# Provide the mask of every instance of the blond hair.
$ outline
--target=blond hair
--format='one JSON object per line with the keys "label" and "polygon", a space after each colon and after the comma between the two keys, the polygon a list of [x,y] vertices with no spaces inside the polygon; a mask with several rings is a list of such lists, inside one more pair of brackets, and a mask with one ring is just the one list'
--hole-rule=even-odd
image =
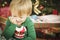
{"label": "blond hair", "polygon": [[[14,14],[16,16],[17,14],[20,18],[21,15],[25,15],[30,16],[30,15],[32,11],[32,4],[31,0],[12,0],[11,4],[10,5],[10,10],[13,16]],[[13,13],[16,12],[18,13]]]}

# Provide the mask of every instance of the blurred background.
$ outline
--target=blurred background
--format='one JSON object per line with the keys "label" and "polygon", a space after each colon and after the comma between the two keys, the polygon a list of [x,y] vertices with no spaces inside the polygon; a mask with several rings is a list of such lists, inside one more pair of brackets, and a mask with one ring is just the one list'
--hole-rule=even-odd
{"label": "blurred background", "polygon": [[[31,6],[33,7],[32,11],[31,18],[34,23],[35,28],[36,30],[37,40],[60,40],[60,0],[31,0],[33,5]],[[9,7],[11,0],[0,0],[0,39],[1,37],[2,31],[5,27],[5,23],[7,19],[7,17],[11,16],[10,8]],[[17,0],[17,1],[18,1],[19,0]],[[54,23],[51,23],[52,22]],[[56,22],[58,23],[55,23]]]}

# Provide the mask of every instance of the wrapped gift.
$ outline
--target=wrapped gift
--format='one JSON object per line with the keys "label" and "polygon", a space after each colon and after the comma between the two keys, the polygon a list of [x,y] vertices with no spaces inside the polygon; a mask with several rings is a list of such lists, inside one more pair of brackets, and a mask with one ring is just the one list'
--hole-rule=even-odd
{"label": "wrapped gift", "polygon": [[8,16],[12,16],[11,15],[9,7],[3,7],[5,8],[0,8],[0,16],[3,17],[7,18]]}
{"label": "wrapped gift", "polygon": [[[48,38],[49,36],[52,37],[50,36],[54,37],[58,36],[55,34],[58,33],[60,33],[60,16],[54,15],[47,15],[45,16],[38,16],[38,18],[40,21],[41,22],[37,21],[39,22],[35,22],[37,19],[34,21],[33,20],[34,26],[35,28],[38,36],[41,37],[42,34],[42,37],[47,37],[45,36],[49,35]],[[59,35],[60,35],[60,34],[57,34]]]}
{"label": "wrapped gift", "polygon": [[2,29],[2,31],[5,27],[5,25],[7,18],[7,17],[11,16],[10,10],[9,7],[2,7],[4,8],[0,8],[0,26]]}

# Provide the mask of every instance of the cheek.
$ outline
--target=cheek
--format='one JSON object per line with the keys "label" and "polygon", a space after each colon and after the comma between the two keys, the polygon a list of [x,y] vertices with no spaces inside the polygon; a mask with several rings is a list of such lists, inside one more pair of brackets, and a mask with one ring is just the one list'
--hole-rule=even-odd
{"label": "cheek", "polygon": [[23,18],[23,21],[27,20],[26,19],[26,18],[27,17]]}
{"label": "cheek", "polygon": [[26,17],[21,17],[21,20],[26,20]]}

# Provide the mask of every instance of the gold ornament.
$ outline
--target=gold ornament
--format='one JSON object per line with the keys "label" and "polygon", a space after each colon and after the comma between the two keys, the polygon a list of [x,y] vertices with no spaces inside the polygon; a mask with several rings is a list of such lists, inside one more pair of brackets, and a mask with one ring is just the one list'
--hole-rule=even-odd
{"label": "gold ornament", "polygon": [[37,9],[39,8],[37,8],[39,5],[39,0],[35,0],[37,1],[34,3],[34,12],[37,14],[41,13],[41,11]]}

